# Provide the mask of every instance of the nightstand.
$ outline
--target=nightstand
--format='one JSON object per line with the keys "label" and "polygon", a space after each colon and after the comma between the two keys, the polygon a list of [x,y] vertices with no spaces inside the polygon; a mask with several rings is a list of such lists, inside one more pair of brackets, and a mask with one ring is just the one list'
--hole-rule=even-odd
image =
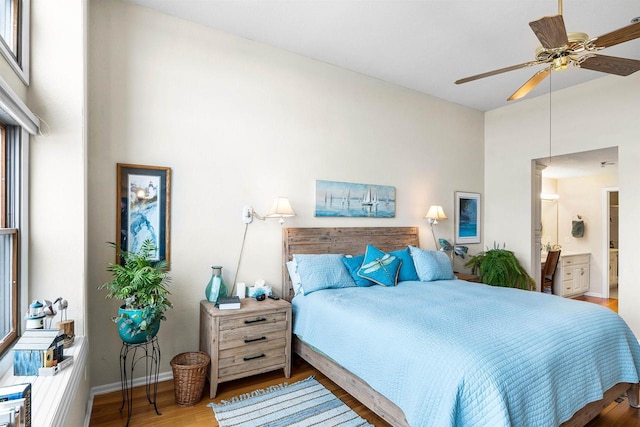
{"label": "nightstand", "polygon": [[241,308],[233,310],[219,310],[213,303],[203,300],[200,305],[200,350],[208,353],[212,359],[208,374],[210,385],[210,398],[214,398],[217,392],[218,384],[224,382],[283,368],[285,377],[289,378],[291,370],[291,329],[292,325],[291,304],[281,299],[276,301],[269,299],[257,301],[253,298],[241,299]]}
{"label": "nightstand", "polygon": [[470,282],[480,282],[479,277],[478,275],[463,273],[457,273],[456,271],[455,275],[458,279],[463,280]]}

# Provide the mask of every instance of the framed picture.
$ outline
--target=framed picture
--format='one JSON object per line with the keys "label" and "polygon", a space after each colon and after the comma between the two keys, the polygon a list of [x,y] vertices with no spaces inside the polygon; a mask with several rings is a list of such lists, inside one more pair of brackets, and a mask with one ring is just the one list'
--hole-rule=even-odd
{"label": "framed picture", "polygon": [[[151,240],[157,249],[154,260],[159,261],[163,260],[170,261],[170,185],[171,169],[166,167],[146,166],[117,163],[117,204],[119,212],[117,216],[117,242],[121,249],[137,253],[145,240]],[[118,252],[117,262],[121,261]]]}
{"label": "framed picture", "polygon": [[316,180],[315,217],[356,217],[389,218],[395,217],[395,187],[391,186],[368,184],[351,183],[335,181]]}
{"label": "framed picture", "polygon": [[455,192],[455,244],[480,243],[480,215],[481,209],[479,193],[461,192]]}

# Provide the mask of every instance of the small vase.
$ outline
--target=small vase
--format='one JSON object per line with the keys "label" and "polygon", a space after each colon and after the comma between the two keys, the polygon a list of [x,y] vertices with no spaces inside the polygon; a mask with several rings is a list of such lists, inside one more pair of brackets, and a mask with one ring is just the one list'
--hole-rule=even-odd
{"label": "small vase", "polygon": [[224,282],[222,274],[222,266],[212,266],[212,275],[210,280],[207,286],[205,291],[205,295],[208,301],[213,303],[217,302],[220,297],[227,297],[227,288]]}

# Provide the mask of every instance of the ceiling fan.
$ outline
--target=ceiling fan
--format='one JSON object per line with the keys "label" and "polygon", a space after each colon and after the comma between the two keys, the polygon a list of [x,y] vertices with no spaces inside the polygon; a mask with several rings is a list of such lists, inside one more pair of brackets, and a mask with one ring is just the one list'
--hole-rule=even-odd
{"label": "ceiling fan", "polygon": [[458,80],[454,84],[460,84],[511,71],[536,65],[547,64],[545,68],[536,73],[506,100],[511,101],[524,97],[549,75],[553,71],[561,70],[567,68],[570,64],[577,67],[607,73],[626,76],[640,70],[640,60],[631,59],[601,55],[599,53],[602,49],[632,40],[640,38],[640,21],[594,38],[590,38],[586,33],[574,32],[567,33],[562,14],[562,0],[558,0],[558,15],[545,17],[528,23],[541,44],[535,51],[535,60],[483,73]]}

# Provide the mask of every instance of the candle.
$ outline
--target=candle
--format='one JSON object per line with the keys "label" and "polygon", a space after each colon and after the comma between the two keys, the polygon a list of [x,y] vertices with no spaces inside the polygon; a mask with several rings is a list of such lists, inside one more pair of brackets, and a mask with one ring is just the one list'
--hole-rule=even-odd
{"label": "candle", "polygon": [[237,283],[237,296],[241,299],[245,298],[246,294],[246,284],[243,282],[239,282],[241,283]]}

